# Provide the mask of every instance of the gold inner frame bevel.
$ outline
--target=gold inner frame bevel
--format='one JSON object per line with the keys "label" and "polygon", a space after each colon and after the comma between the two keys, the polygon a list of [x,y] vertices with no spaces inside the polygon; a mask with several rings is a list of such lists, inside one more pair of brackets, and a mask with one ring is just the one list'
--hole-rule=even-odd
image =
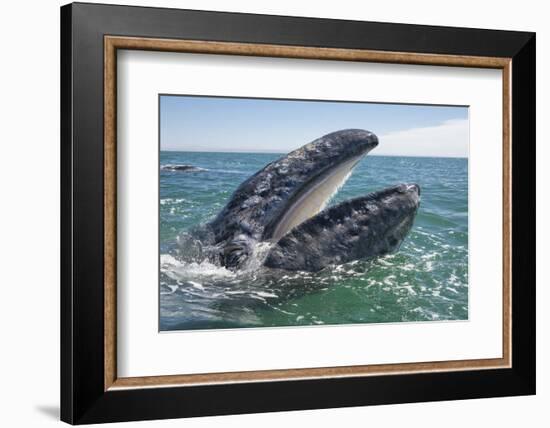
{"label": "gold inner frame bevel", "polygon": [[[111,36],[104,36],[104,386],[104,390],[132,388],[200,385],[209,384],[291,380],[321,378],[356,377],[360,376],[505,368],[511,367],[511,209],[512,166],[511,161],[511,58],[429,54],[315,47],[167,39]],[[117,332],[116,309],[116,229],[117,225],[116,196],[117,183],[116,154],[117,119],[116,115],[117,49],[271,57],[387,63],[485,68],[501,69],[503,85],[503,284],[503,320],[502,324],[503,344],[502,358],[367,365],[214,373],[118,378],[117,373],[116,340]]]}

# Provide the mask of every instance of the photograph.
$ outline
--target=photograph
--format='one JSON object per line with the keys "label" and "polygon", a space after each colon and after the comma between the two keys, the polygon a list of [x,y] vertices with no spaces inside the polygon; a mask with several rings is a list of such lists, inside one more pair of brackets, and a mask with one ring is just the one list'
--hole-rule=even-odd
{"label": "photograph", "polygon": [[[24,38],[6,47],[21,51],[8,89],[14,96],[10,111],[19,112],[8,147],[9,166],[7,227],[15,236],[7,251],[25,262],[7,283],[8,321],[24,323],[8,330],[22,352],[5,354],[17,360],[54,345],[55,349],[25,368],[9,362],[8,388],[27,398],[11,407],[10,425],[118,423],[179,424],[178,418],[242,426],[241,419],[251,420],[250,426],[313,425],[330,426],[354,421],[426,423],[426,408],[438,425],[456,404],[456,426],[475,424],[480,413],[494,415],[502,427],[521,425],[523,415],[544,416],[537,372],[538,291],[537,244],[543,244],[536,201],[538,169],[537,85],[537,47],[546,35],[542,16],[523,6],[503,8],[455,8],[449,16],[433,5],[348,7],[261,6],[151,4],[70,3],[51,9],[42,5],[23,19],[8,20],[9,31]],[[29,271],[28,242],[54,246],[35,271],[54,275],[38,287],[21,285],[21,272]],[[34,46],[35,34],[14,30],[12,23],[39,28],[40,41],[51,39],[53,48],[28,51],[20,46]],[[40,79],[29,79],[26,72],[51,61]],[[27,395],[20,373],[40,380]],[[22,240],[21,230],[48,234]],[[21,332],[38,330],[33,340],[22,340]],[[25,97],[20,88],[30,86],[35,96]],[[39,154],[33,167],[28,153]],[[28,299],[16,294],[31,289]],[[28,209],[17,198],[32,202]],[[60,284],[57,293],[47,284]]]}
{"label": "photograph", "polygon": [[468,178],[469,106],[425,105],[315,100],[275,99],[159,94],[160,187],[159,192],[159,331],[434,321],[468,320]]}

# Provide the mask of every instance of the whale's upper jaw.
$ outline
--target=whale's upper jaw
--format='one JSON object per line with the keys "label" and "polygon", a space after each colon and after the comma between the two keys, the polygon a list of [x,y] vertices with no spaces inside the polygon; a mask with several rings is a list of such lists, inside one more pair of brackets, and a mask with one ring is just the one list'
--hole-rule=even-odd
{"label": "whale's upper jaw", "polygon": [[[283,235],[294,225],[314,215],[324,208],[325,203],[341,183],[338,179],[344,179],[358,161],[378,144],[378,138],[371,132],[358,129],[347,129],[328,134],[308,144],[269,164],[241,184],[236,190],[225,207],[210,224],[216,242],[220,244],[230,242],[230,250],[224,250],[224,258],[232,264],[239,263],[251,252],[243,243],[274,239],[274,234]],[[312,197],[318,198],[316,202]]]}
{"label": "whale's upper jaw", "polygon": [[274,241],[278,240],[294,227],[321,211],[326,205],[330,199],[345,182],[358,162],[369,152],[378,145],[378,139],[376,135],[368,131],[356,129],[348,129],[326,135],[292,152],[276,162],[278,171],[288,175],[293,186],[288,187],[278,207],[274,210],[263,230],[262,239]]}

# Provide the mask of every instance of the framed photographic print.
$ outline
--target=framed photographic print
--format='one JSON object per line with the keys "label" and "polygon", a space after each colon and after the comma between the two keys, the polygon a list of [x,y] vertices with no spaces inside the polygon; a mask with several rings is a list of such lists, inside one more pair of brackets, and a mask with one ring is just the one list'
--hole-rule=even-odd
{"label": "framed photographic print", "polygon": [[75,3],[61,8],[62,243],[61,344],[62,420],[75,424],[531,394],[535,394],[535,35],[531,33]]}

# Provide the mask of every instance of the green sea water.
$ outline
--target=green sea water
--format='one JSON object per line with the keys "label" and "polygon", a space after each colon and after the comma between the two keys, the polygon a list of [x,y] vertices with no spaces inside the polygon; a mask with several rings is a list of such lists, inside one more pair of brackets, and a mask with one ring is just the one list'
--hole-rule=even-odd
{"label": "green sea water", "polygon": [[[421,205],[413,227],[398,252],[368,261],[356,261],[342,265],[330,266],[318,273],[294,272],[267,272],[259,267],[240,272],[233,272],[205,261],[198,255],[194,260],[182,260],[174,249],[174,243],[179,235],[213,218],[223,207],[239,184],[281,154],[239,153],[160,152],[160,330],[207,329],[309,325],[461,320],[468,319],[468,159],[368,156],[359,163],[349,179],[332,200],[332,204],[403,182],[414,182],[421,186]],[[193,165],[197,169],[186,171],[165,170],[166,165]]]}

